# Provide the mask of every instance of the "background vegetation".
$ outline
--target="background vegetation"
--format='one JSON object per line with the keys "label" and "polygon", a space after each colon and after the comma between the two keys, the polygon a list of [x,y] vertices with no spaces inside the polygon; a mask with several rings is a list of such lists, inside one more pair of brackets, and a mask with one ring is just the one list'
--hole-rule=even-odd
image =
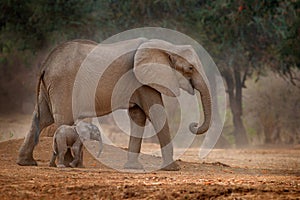
{"label": "background vegetation", "polygon": [[251,143],[300,143],[299,135],[300,117],[299,75],[300,61],[300,1],[294,0],[218,0],[214,1],[204,0],[147,0],[143,1],[135,0],[71,0],[67,1],[55,0],[29,0],[25,1],[3,0],[0,4],[1,11],[0,16],[0,112],[7,112],[20,111],[26,113],[32,111],[34,102],[34,88],[40,63],[46,52],[58,43],[77,38],[85,38],[100,42],[113,34],[129,29],[146,26],[159,26],[177,30],[191,36],[206,48],[220,69],[226,83],[229,100],[230,120],[226,121],[225,133],[222,139],[243,147]]}

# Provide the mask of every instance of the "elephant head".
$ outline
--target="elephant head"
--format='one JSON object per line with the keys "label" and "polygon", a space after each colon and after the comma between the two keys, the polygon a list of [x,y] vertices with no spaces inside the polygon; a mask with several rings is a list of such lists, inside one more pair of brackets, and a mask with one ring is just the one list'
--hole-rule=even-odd
{"label": "elephant head", "polygon": [[98,127],[90,123],[83,121],[81,121],[76,124],[75,128],[80,137],[80,138],[83,142],[89,140],[94,140],[99,142],[99,151],[97,157],[99,157],[103,149],[103,144],[100,131],[99,131]]}
{"label": "elephant head", "polygon": [[204,113],[204,120],[201,126],[197,123],[191,123],[189,127],[190,131],[195,134],[204,134],[209,128],[211,123],[212,113],[212,107],[211,98],[208,81],[204,72],[200,61],[197,54],[190,45],[174,45],[162,40],[153,39],[146,42],[139,46],[134,58],[134,73],[140,83],[147,85],[168,96],[179,96],[180,92],[179,88],[181,88],[194,96],[194,88],[200,92],[202,105]]}

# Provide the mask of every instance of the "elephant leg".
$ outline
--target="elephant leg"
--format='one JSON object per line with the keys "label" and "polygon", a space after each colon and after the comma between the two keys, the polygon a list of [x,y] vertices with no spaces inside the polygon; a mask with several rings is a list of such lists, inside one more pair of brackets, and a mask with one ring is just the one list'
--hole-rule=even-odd
{"label": "elephant leg", "polygon": [[80,153],[80,157],[79,161],[77,165],[77,167],[82,168],[84,168],[83,161],[83,148]]}
{"label": "elephant leg", "polygon": [[58,162],[57,167],[63,168],[67,166],[65,164],[65,160],[64,158],[67,151],[68,150],[67,147],[66,148],[60,149],[58,151]]}
{"label": "elephant leg", "polygon": [[36,166],[37,164],[33,157],[33,151],[36,144],[36,135],[39,130],[38,131],[38,126],[36,122],[38,121],[38,119],[36,111],[34,111],[33,116],[32,122],[30,130],[26,136],[24,141],[19,151],[18,159],[17,160],[17,164],[21,165],[22,166]]}
{"label": "elephant leg", "polygon": [[66,167],[70,167],[70,163],[74,160],[74,157],[73,156],[70,148],[67,148],[67,150],[64,156],[64,164]]}
{"label": "elephant leg", "polygon": [[[162,166],[162,170],[172,171],[176,171],[180,169],[179,165],[173,160],[173,146],[171,140],[169,128],[167,118],[166,112],[164,111],[164,107],[161,95],[160,93],[152,89],[145,87],[147,88],[143,88],[144,91],[142,91],[140,97],[142,108],[151,122],[157,134],[160,143],[162,156],[163,160]],[[142,94],[144,94],[149,94],[146,96]]]}
{"label": "elephant leg", "polygon": [[[66,142],[66,137],[62,136],[58,136],[60,137],[56,138],[57,152],[56,151],[58,158],[58,162],[57,167],[66,167],[65,155],[69,149]],[[68,163],[67,163],[68,165],[70,164]]]}
{"label": "elephant leg", "polygon": [[142,137],[144,132],[144,128],[146,120],[146,116],[144,112],[138,106],[134,106],[134,107],[129,109],[130,122],[131,128],[131,134],[129,142],[128,155],[128,159],[124,166],[124,168],[129,169],[143,169],[143,165],[138,161],[138,157],[140,152],[141,147]]}
{"label": "elephant leg", "polygon": [[173,160],[173,146],[171,140],[169,128],[166,114],[164,110],[154,108],[149,114],[149,117],[152,124],[154,128],[157,133],[158,139],[160,143],[162,156],[163,160],[162,166],[162,170],[171,171],[176,171],[180,169],[180,168],[177,163]]}
{"label": "elephant leg", "polygon": [[17,160],[17,164],[21,165],[22,166],[36,166],[37,164],[33,157],[33,151],[39,140],[39,136],[42,130],[46,127],[50,125],[54,122],[53,118],[46,100],[45,99],[45,94],[41,94],[40,93],[38,105],[39,103],[39,109],[40,113],[38,115],[38,109],[36,104],[33,114],[30,131],[28,132],[24,141],[21,147],[20,148]]}
{"label": "elephant leg", "polygon": [[74,144],[72,145],[71,149],[74,155],[74,157],[73,161],[68,164],[73,168],[77,167],[81,158],[82,144],[79,138],[78,138]]}
{"label": "elephant leg", "polygon": [[53,151],[52,157],[51,157],[49,166],[52,167],[56,167],[55,161],[57,156],[57,154]]}
{"label": "elephant leg", "polygon": [[[173,146],[171,140],[169,131],[169,127],[167,121],[166,121],[162,129],[157,134],[158,138],[160,143],[162,156],[163,160],[162,166],[162,170],[171,171],[175,171],[180,170],[180,168],[178,164],[173,160]],[[154,122],[153,124],[154,128],[157,127]]]}

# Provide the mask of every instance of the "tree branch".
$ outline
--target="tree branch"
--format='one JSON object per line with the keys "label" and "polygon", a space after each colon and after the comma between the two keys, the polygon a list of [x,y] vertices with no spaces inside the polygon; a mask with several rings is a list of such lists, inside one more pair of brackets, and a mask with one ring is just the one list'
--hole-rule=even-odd
{"label": "tree branch", "polygon": [[250,67],[248,64],[247,67],[243,75],[242,81],[241,82],[242,88],[246,88],[245,82],[247,78],[247,77]]}

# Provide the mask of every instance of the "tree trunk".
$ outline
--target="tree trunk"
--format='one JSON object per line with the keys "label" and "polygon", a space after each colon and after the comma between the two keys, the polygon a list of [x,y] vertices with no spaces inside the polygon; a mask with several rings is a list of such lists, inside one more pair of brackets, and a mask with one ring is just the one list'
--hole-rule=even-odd
{"label": "tree trunk", "polygon": [[[218,96],[217,89],[216,74],[210,74],[210,78],[209,80],[211,92],[212,100],[212,104],[216,106],[214,106],[212,107],[214,115],[213,121],[217,124],[221,124],[222,122],[220,115],[220,113],[218,103]],[[221,134],[215,146],[215,148],[229,148],[230,146],[230,144],[225,137]]]}
{"label": "tree trunk", "polygon": [[224,77],[227,84],[227,90],[229,97],[230,108],[232,113],[234,129],[233,134],[235,138],[235,141],[236,147],[246,147],[249,143],[247,136],[247,135],[242,119],[242,90],[243,84],[241,80],[240,69],[235,65],[232,70],[226,68],[223,72]]}

